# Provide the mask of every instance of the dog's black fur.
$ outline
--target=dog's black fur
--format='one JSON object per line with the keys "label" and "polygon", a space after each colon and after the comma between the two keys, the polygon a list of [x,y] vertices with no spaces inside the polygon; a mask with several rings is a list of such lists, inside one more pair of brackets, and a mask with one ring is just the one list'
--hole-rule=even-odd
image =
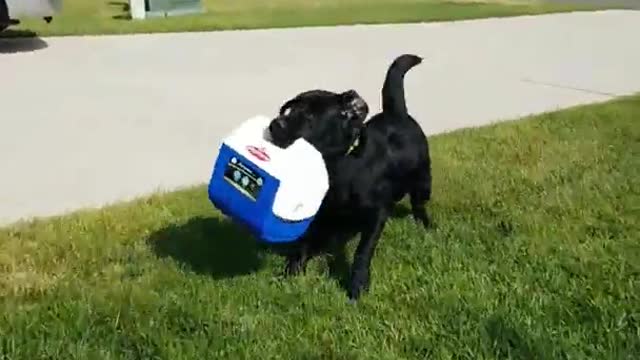
{"label": "dog's black fur", "polygon": [[419,56],[405,54],[396,58],[388,69],[382,92],[383,111],[364,123],[368,110],[368,105],[353,89],[340,94],[322,90],[314,90],[303,93],[288,101],[281,107],[279,116],[272,120],[269,128],[272,140],[277,146],[286,147],[301,136],[323,154],[329,175],[330,185],[319,211],[307,232],[299,242],[299,247],[288,257],[286,271],[290,276],[303,271],[308,260],[336,243],[343,248],[345,243],[357,233],[362,235],[354,257],[348,291],[351,300],[356,300],[369,288],[371,260],[386,222],[394,205],[406,195],[410,196],[413,217],[427,229],[430,225],[430,219],[424,205],[431,198],[431,164],[427,138],[416,121],[408,114],[404,94],[404,77],[407,71],[423,61]]}

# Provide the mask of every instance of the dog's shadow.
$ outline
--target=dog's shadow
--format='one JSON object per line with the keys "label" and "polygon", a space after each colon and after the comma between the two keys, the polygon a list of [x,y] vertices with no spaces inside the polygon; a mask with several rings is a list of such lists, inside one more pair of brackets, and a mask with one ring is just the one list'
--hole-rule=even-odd
{"label": "dog's shadow", "polygon": [[402,204],[397,204],[392,210],[390,215],[390,219],[402,219],[407,218],[412,216],[412,211],[410,207],[410,206],[400,203]]}
{"label": "dog's shadow", "polygon": [[149,245],[157,256],[163,258],[172,258],[189,269],[199,274],[205,274],[217,279],[229,278],[251,274],[259,270],[263,264],[264,254],[259,244],[246,232],[231,222],[214,217],[208,218],[196,217],[183,224],[173,224],[154,233],[147,239]]}
{"label": "dog's shadow", "polygon": [[[180,224],[171,224],[154,233],[147,238],[147,242],[155,255],[161,258],[170,258],[176,261],[187,269],[196,273],[208,275],[216,279],[230,278],[252,274],[260,270],[263,265],[268,254],[274,254],[284,256],[295,250],[295,244],[285,245],[268,245],[258,242],[246,231],[232,222],[216,217],[197,217]],[[351,265],[345,247],[338,244],[333,244],[321,254],[327,257],[327,262],[329,274],[343,289],[347,290],[349,285]],[[394,211],[392,218],[407,216],[411,213],[410,209],[399,205]]]}

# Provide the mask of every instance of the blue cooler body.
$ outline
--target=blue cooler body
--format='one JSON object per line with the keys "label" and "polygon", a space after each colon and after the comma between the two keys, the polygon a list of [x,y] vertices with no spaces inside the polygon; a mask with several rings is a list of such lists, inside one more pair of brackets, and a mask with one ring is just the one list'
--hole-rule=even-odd
{"label": "blue cooler body", "polygon": [[[280,149],[264,140],[263,130],[269,119],[261,117],[251,120],[223,142],[218,153],[208,187],[208,196],[213,205],[236,223],[245,227],[259,240],[274,243],[290,242],[299,239],[309,227],[328,187],[328,179],[321,156],[309,145],[301,141],[288,149]],[[314,179],[320,184],[314,188],[310,188],[314,183]],[[278,216],[277,211],[284,215]]]}

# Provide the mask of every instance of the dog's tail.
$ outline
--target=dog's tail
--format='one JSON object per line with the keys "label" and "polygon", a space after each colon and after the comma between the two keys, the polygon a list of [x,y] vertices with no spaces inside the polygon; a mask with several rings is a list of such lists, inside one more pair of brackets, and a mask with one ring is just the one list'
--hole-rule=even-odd
{"label": "dog's tail", "polygon": [[400,115],[400,116],[407,115],[407,110],[405,98],[404,83],[404,76],[410,69],[422,62],[422,58],[418,56],[410,54],[405,54],[396,58],[390,66],[387,72],[385,81],[382,90],[382,104],[383,112],[387,114]]}

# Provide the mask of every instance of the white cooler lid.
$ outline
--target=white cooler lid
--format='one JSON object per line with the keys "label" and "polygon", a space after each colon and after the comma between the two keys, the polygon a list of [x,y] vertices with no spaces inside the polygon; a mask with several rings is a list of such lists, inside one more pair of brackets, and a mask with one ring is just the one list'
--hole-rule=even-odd
{"label": "white cooler lid", "polygon": [[[265,116],[257,116],[247,120],[229,134],[222,142],[251,161],[258,167],[280,181],[280,186],[275,197],[272,210],[275,215],[285,220],[296,221],[307,219],[316,214],[328,189],[329,183],[326,167],[322,156],[313,146],[303,139],[299,139],[286,149],[279,148],[267,140],[269,136],[268,126],[271,119]],[[251,153],[250,149],[260,149],[268,155],[260,161]]]}

